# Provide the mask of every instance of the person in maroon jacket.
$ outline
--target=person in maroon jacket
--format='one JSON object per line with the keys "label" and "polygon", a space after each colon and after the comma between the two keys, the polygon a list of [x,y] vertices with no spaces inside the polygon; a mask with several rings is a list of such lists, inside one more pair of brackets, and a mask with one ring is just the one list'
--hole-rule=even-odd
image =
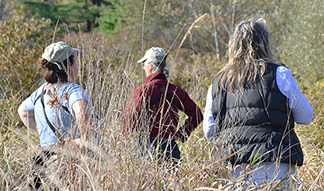
{"label": "person in maroon jacket", "polygon": [[[187,92],[167,80],[170,71],[166,66],[167,53],[161,48],[157,47],[153,47],[146,51],[146,55],[137,62],[142,64],[147,76],[144,80],[144,84],[136,88],[131,99],[124,112],[121,125],[121,130],[124,135],[133,135],[132,146],[136,153],[141,155],[150,154],[154,155],[158,151],[157,155],[159,159],[164,158],[169,161],[178,162],[180,158],[180,152],[175,140],[179,140],[185,142],[195,128],[202,122],[203,118],[201,110],[189,96]],[[188,117],[182,125],[178,127],[179,117],[178,110],[185,113]],[[146,152],[147,148],[148,144],[150,152]]]}

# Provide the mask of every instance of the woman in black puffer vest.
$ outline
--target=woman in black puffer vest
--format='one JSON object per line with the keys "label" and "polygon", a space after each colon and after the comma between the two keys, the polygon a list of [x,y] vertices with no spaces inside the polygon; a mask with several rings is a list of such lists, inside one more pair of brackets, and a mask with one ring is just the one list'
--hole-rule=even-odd
{"label": "woman in black puffer vest", "polygon": [[204,122],[203,126],[205,135],[208,139],[214,142],[220,151],[220,157],[224,158],[228,157],[231,169],[236,169],[231,171],[234,178],[242,174],[245,168],[249,167],[255,169],[247,176],[250,181],[258,182],[278,180],[282,179],[295,172],[295,166],[301,166],[303,163],[303,154],[299,140],[294,130],[294,122],[302,124],[309,124],[313,117],[313,110],[307,99],[301,92],[289,69],[282,64],[276,61],[270,49],[270,39],[266,24],[264,19],[252,19],[240,22],[236,27],[234,33],[229,42],[229,62],[215,77],[208,91],[204,116]]}

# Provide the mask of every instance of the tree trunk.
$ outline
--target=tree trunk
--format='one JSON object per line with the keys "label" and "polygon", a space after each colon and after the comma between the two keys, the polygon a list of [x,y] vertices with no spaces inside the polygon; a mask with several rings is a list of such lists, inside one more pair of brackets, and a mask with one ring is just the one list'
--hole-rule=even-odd
{"label": "tree trunk", "polygon": [[210,0],[211,11],[211,15],[213,22],[214,27],[214,31],[215,47],[217,59],[219,61],[221,61],[220,49],[219,44],[219,39],[218,34],[217,25],[215,21],[215,17],[213,7],[214,7],[212,3],[212,0]]}
{"label": "tree trunk", "polygon": [[92,0],[93,5],[96,5],[100,7],[101,5],[102,0]]}
{"label": "tree trunk", "polygon": [[87,32],[91,32],[92,26],[92,22],[89,20],[86,21],[87,25]]}
{"label": "tree trunk", "polygon": [[4,0],[1,0],[0,3],[0,20],[2,20],[3,11],[4,7]]}
{"label": "tree trunk", "polygon": [[[101,5],[102,0],[92,0],[92,4],[97,6],[100,7]],[[99,25],[96,20],[96,19],[93,20],[93,25],[94,27],[98,27]],[[99,18],[100,16],[99,12],[98,14],[95,14],[94,17],[95,18]]]}
{"label": "tree trunk", "polygon": [[[235,4],[236,6],[236,1],[233,2],[232,0],[229,0],[229,7],[230,13],[229,11],[230,17],[230,31],[229,38],[230,38],[234,31],[235,25],[235,15],[236,9],[234,8],[236,8]],[[226,50],[225,58],[228,59],[228,50]]]}

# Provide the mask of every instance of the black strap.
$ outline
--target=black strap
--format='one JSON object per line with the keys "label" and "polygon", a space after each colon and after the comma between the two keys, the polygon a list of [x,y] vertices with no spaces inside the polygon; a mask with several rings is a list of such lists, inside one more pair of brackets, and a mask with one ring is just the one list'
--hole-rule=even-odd
{"label": "black strap", "polygon": [[35,99],[34,104],[35,105],[38,99],[39,100],[43,94],[44,89],[43,91],[42,89],[42,93]]}
{"label": "black strap", "polygon": [[[176,99],[173,97],[167,92],[167,98],[169,98],[169,100],[173,100],[172,101],[176,106],[179,110],[180,109],[179,105]],[[181,110],[182,110],[182,109],[181,108]]]}
{"label": "black strap", "polygon": [[[44,90],[42,90],[42,93],[35,99],[34,104],[34,106],[38,99],[40,99],[45,94],[45,92],[43,92]],[[69,109],[67,107],[62,105],[62,107],[67,112],[70,114],[70,112]],[[43,94],[44,93],[44,94]]]}
{"label": "black strap", "polygon": [[45,108],[44,100],[44,96],[46,92],[45,87],[44,88],[40,96],[38,96],[38,98],[36,98],[35,103],[39,97],[41,98],[41,102],[43,107],[43,111],[45,116],[46,121],[50,127],[51,129],[57,137],[59,141],[63,142],[63,139],[61,135],[54,126],[49,120],[46,113]]}
{"label": "black strap", "polygon": [[[164,94],[163,89],[162,91],[163,85],[155,81],[150,81],[155,84],[161,89],[161,93],[155,98],[151,101],[150,106],[151,107],[157,103],[161,98]],[[175,104],[178,109],[179,107],[179,105],[176,99],[173,97],[167,92],[167,95],[166,95],[169,101],[171,101]]]}
{"label": "black strap", "polygon": [[65,106],[62,105],[62,107],[66,112],[70,113],[69,109]]}
{"label": "black strap", "polygon": [[158,102],[164,94],[162,91],[156,98],[152,100],[150,104],[150,108]]}
{"label": "black strap", "polygon": [[150,81],[155,84],[160,88],[164,87],[163,86],[163,85],[155,81]]}

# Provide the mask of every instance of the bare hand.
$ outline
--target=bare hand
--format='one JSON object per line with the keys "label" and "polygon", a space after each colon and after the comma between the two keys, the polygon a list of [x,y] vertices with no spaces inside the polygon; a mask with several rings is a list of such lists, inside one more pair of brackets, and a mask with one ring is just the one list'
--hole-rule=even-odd
{"label": "bare hand", "polygon": [[80,138],[76,139],[74,139],[73,142],[81,149],[85,148],[84,147],[84,141]]}

